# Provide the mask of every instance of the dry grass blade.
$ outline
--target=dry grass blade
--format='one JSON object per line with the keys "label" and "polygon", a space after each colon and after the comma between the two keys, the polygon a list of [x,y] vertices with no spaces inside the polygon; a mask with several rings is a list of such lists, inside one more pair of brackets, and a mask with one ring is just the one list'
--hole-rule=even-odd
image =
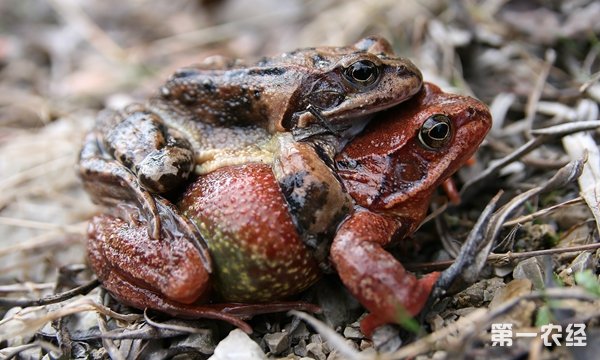
{"label": "dry grass blade", "polygon": [[[531,198],[541,193],[551,191],[562,187],[575,180],[581,175],[585,160],[576,160],[569,163],[558,171],[554,176],[543,184],[516,196],[512,200],[497,211],[492,218],[486,232],[486,238],[488,242],[485,247],[489,249],[500,231],[507,217],[516,209],[522,205]],[[487,258],[489,251],[482,251]]]}
{"label": "dry grass blade", "polygon": [[[483,265],[481,262],[485,262],[485,258],[482,260],[475,254],[486,244],[482,244],[483,241],[490,241],[485,236],[487,227],[497,203],[502,193],[502,191],[492,198],[486,207],[482,212],[461,249],[459,255],[456,260],[448,269],[443,272],[437,282],[434,292],[430,298],[431,300],[440,296],[440,293],[449,287],[459,274],[469,282],[478,275]],[[470,265],[475,261],[479,261],[474,270]],[[484,253],[487,257],[488,252]]]}
{"label": "dry grass blade", "polygon": [[[119,350],[119,349],[113,340],[109,338],[102,336],[102,343],[104,347],[108,353],[111,359],[116,360],[125,360],[126,358]],[[98,314],[98,325],[101,332],[103,334],[107,333],[108,331],[107,323],[105,318],[102,314]]]}
{"label": "dry grass blade", "polygon": [[99,280],[95,279],[85,284],[77,287],[68,291],[58,294],[51,295],[40,299],[35,299],[31,300],[27,299],[14,299],[4,298],[0,299],[0,307],[5,307],[9,306],[12,307],[17,306],[21,307],[38,306],[48,305],[66,300],[78,295],[85,295],[90,291],[100,285]]}
{"label": "dry grass blade", "polygon": [[61,318],[70,315],[86,311],[96,311],[105,315],[125,321],[133,321],[141,317],[138,315],[125,315],[119,314],[95,302],[90,297],[84,297],[65,305],[55,310],[49,310],[49,306],[31,307],[20,310],[11,316],[0,321],[0,341],[4,341],[11,338],[25,334],[35,332],[47,323]]}
{"label": "dry grass blade", "polygon": [[[26,251],[43,247],[49,247],[56,244],[60,244],[64,246],[81,241],[81,238],[76,236],[65,236],[65,233],[62,229],[57,231],[52,231],[44,233],[38,236],[33,237],[26,241],[10,246],[5,247],[0,249],[0,256],[5,256],[17,252]],[[80,235],[84,234],[85,230],[83,225],[80,230],[76,230],[73,234]]]}
{"label": "dry grass blade", "polygon": [[125,59],[126,54],[121,47],[117,44],[94,22],[82,10],[76,2],[61,0],[50,0],[50,4],[54,6],[55,10],[62,15],[64,21],[70,24],[86,37],[86,38],[96,49],[107,57],[117,61]]}
{"label": "dry grass blade", "polygon": [[541,129],[532,130],[531,134],[536,136],[505,157],[496,161],[482,172],[482,173],[466,182],[460,192],[461,197],[468,197],[482,184],[489,181],[499,173],[502,168],[527,154],[544,144],[553,140],[578,132],[592,130],[600,127],[600,121],[582,121],[578,122],[563,124]]}
{"label": "dry grass blade", "polygon": [[32,343],[13,347],[6,348],[0,352],[0,356],[3,360],[6,359],[11,359],[17,356],[26,350],[39,347],[50,353],[58,358],[59,357],[63,356],[63,355],[59,348],[53,344],[45,341],[38,340]]}
{"label": "dry grass blade", "polygon": [[198,334],[210,332],[206,329],[199,328],[188,326],[178,325],[166,323],[162,323],[156,322],[148,317],[146,309],[144,312],[144,318],[147,323],[152,326],[160,330],[169,330],[173,332],[184,333],[194,333]]}
{"label": "dry grass blade", "polygon": [[504,222],[503,227],[509,227],[528,222],[532,221],[540,217],[547,216],[556,211],[567,207],[583,203],[584,201],[582,197],[576,197],[578,198],[568,200],[560,203],[537,211],[533,213],[521,216],[508,221]]}
{"label": "dry grass blade", "polygon": [[493,211],[501,193],[497,194],[486,207],[482,213],[462,248],[458,258],[440,277],[436,285],[436,293],[449,287],[456,277],[460,274],[466,282],[471,283],[475,281],[481,270],[486,264],[494,242],[506,219],[515,209],[521,206],[532,197],[544,192],[550,191],[563,186],[574,180],[580,175],[583,168],[583,160],[571,162],[561,169],[547,182],[515,197],[492,215]]}
{"label": "dry grass blade", "polygon": [[580,193],[595,218],[598,231],[600,232],[600,153],[597,144],[591,135],[587,133],[578,133],[563,138],[562,140],[565,150],[572,159],[587,156],[587,161],[583,168],[583,171],[578,180]]}
{"label": "dry grass blade", "polygon": [[535,116],[537,105],[541,97],[542,92],[551,68],[556,58],[556,52],[551,49],[546,52],[545,58],[546,62],[542,68],[541,74],[538,77],[534,89],[529,97],[527,102],[526,113],[526,117],[524,120],[525,124],[524,126],[526,130],[531,130],[532,126]]}
{"label": "dry grass blade", "polygon": [[591,76],[589,80],[582,84],[579,89],[580,92],[584,92],[593,84],[599,81],[600,79],[600,72],[596,72]]}
{"label": "dry grass blade", "polygon": [[159,39],[149,44],[146,44],[126,50],[135,58],[155,58],[183,51],[189,49],[222,41],[236,36],[245,26],[262,24],[266,22],[271,22],[275,21],[280,22],[291,21],[298,14],[292,9],[285,8],[263,13],[256,16],[246,17],[233,21],[201,29],[191,32],[178,34],[165,38]]}
{"label": "dry grass blade", "polygon": [[20,283],[4,285],[0,285],[0,293],[5,293],[26,292],[32,292],[55,289],[56,283],[39,283],[23,282],[25,283]]}
{"label": "dry grass blade", "polygon": [[101,336],[106,338],[115,340],[126,339],[147,339],[149,340],[163,338],[169,338],[193,332],[188,330],[193,328],[195,333],[201,333],[201,329],[181,326],[182,330],[176,330],[177,324],[174,329],[165,328],[159,328],[145,324],[140,326],[140,328],[132,330],[124,328],[120,328],[102,333]]}

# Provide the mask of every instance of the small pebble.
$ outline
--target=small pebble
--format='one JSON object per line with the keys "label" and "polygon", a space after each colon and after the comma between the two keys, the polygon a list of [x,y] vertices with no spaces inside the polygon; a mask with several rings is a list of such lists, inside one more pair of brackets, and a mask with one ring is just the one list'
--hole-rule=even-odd
{"label": "small pebble", "polygon": [[276,333],[272,333],[264,335],[264,340],[267,345],[269,349],[270,353],[275,355],[280,354],[284,351],[289,348],[289,334],[282,332],[278,332]]}
{"label": "small pebble", "polygon": [[358,350],[358,345],[353,341],[349,339],[346,339],[346,344],[350,347],[356,350]]}
{"label": "small pebble", "polygon": [[349,326],[348,326],[344,328],[343,336],[346,338],[354,340],[359,340],[364,338],[364,336],[359,329],[354,328]]}
{"label": "small pebble", "polygon": [[513,279],[526,279],[530,280],[533,285],[534,289],[545,289],[545,274],[543,269],[545,265],[544,264],[545,261],[551,262],[551,258],[548,254],[548,256],[539,256],[530,258],[519,262],[515,267],[513,271]]}
{"label": "small pebble", "polygon": [[258,344],[251,339],[248,335],[239,329],[235,329],[229,333],[229,335],[219,343],[215,349],[214,353],[208,360],[232,360],[236,359],[257,360],[267,359],[265,355]]}
{"label": "small pebble", "polygon": [[293,330],[294,331],[290,331],[292,322],[291,324],[290,322],[290,326],[286,326],[285,329],[289,332],[291,341],[293,343],[302,339],[305,340],[309,338],[310,334],[304,322],[300,322]]}
{"label": "small pebble", "polygon": [[381,352],[391,352],[395,351],[400,348],[402,344],[402,340],[399,336],[399,331],[396,327],[389,325],[385,325],[376,329],[373,334],[372,337],[373,344],[376,349]]}
{"label": "small pebble", "polygon": [[306,343],[304,339],[301,339],[296,346],[294,346],[293,350],[296,355],[304,357],[307,353],[306,347]]}
{"label": "small pebble", "polygon": [[310,336],[310,343],[315,343],[322,344],[323,342],[321,336],[318,334],[314,334]]}
{"label": "small pebble", "polygon": [[327,358],[322,349],[322,345],[319,343],[309,343],[306,348],[307,352],[307,356],[319,360],[326,360],[326,357]]}
{"label": "small pebble", "polygon": [[364,340],[361,340],[359,347],[360,350],[363,351],[367,349],[373,348],[373,343],[370,341],[366,340],[362,339]]}

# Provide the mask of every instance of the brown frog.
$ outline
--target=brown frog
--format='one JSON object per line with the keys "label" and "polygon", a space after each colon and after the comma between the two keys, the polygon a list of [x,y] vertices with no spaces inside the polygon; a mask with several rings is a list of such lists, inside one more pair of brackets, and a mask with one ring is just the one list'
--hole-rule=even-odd
{"label": "brown frog", "polygon": [[368,37],[351,46],[301,49],[246,65],[239,61],[216,61],[179,70],[161,88],[159,94],[142,104],[135,104],[119,112],[105,111],[99,115],[94,129],[87,137],[80,157],[79,170],[85,186],[95,202],[111,206],[121,202],[129,202],[140,208],[143,216],[148,220],[151,237],[159,238],[161,217],[152,194],[167,194],[185,183],[192,172],[204,174],[223,166],[257,161],[272,163],[278,146],[271,136],[278,133],[289,133],[288,143],[326,141],[325,147],[331,156],[343,146],[346,140],[359,132],[373,114],[407,100],[422,87],[421,73],[409,60],[395,56],[388,41],[378,37]]}
{"label": "brown frog", "polygon": [[[316,281],[321,273],[319,260],[304,237],[328,228],[331,244],[329,260],[347,288],[372,314],[360,324],[367,335],[379,324],[398,321],[401,308],[413,315],[420,311],[439,273],[432,273],[420,279],[405,271],[401,263],[386,251],[386,247],[409,236],[424,218],[429,201],[437,186],[450,176],[473,154],[491,126],[490,114],[485,105],[472,98],[444,93],[434,85],[427,84],[413,99],[380,115],[336,155],[329,157],[332,163],[325,167],[313,157],[327,147],[317,142],[288,148],[289,133],[275,136],[280,144],[276,161],[268,163],[254,161],[220,167],[199,177],[191,184],[178,202],[179,211],[186,216],[165,217],[168,221],[160,238],[150,239],[136,207],[120,205],[120,214],[96,216],[89,226],[89,249],[91,265],[107,289],[121,301],[139,308],[151,308],[182,317],[209,317],[228,321],[249,332],[249,326],[241,320],[258,313],[298,308],[312,310],[308,304],[281,301],[305,289]],[[311,188],[319,183],[330,191],[331,197],[312,196]],[[158,197],[159,208],[167,214],[171,205]],[[303,228],[301,218],[312,216],[311,226]],[[336,207],[342,210],[343,216],[330,216]]]}

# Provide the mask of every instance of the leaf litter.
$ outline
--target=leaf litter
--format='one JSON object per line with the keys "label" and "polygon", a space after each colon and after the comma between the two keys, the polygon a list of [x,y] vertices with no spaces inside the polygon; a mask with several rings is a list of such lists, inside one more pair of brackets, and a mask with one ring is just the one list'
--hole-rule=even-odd
{"label": "leaf litter", "polygon": [[[75,175],[74,166],[83,137],[101,107],[138,100],[152,93],[173,70],[215,54],[247,58],[308,46],[351,43],[364,35],[379,34],[391,40],[396,50],[412,59],[422,70],[426,79],[450,91],[476,96],[491,105],[495,125],[477,155],[477,164],[462,169],[456,180],[461,184],[462,205],[442,207],[433,216],[438,227],[426,222],[414,236],[415,251],[409,267],[417,271],[444,270],[454,263],[462,280],[454,282],[424,316],[419,334],[388,326],[371,340],[361,337],[357,325],[363,311],[333,276],[325,278],[327,291],[318,291],[325,315],[305,322],[283,315],[259,316],[251,322],[255,331],[250,338],[259,348],[234,335],[224,345],[253,350],[258,358],[395,358],[513,357],[526,355],[533,359],[585,357],[593,348],[545,347],[530,339],[517,339],[512,347],[491,347],[491,323],[521,317],[516,331],[536,330],[543,321],[564,324],[575,322],[588,324],[588,345],[597,342],[598,306],[599,227],[600,161],[598,153],[600,88],[599,5],[593,1],[569,1],[557,2],[470,0],[460,2],[426,1],[346,1],[312,2],[263,0],[249,4],[240,0],[168,2],[155,0],[127,1],[9,0],[0,3],[0,301],[3,318],[0,322],[0,357],[45,358],[169,358],[185,354],[207,359],[231,329],[213,322],[171,319],[139,312],[120,305],[100,289],[69,293],[95,279],[89,271],[64,271],[74,264],[85,264],[85,222],[99,211],[88,199]],[[472,251],[477,255],[454,262],[452,247],[445,250],[438,240],[443,237]],[[484,209],[501,189],[495,208]],[[533,277],[529,285],[522,274]]]}

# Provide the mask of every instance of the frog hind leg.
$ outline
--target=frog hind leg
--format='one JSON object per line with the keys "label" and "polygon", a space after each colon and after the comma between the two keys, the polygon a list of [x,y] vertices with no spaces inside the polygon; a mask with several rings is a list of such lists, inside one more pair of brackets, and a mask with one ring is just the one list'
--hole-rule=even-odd
{"label": "frog hind leg", "polygon": [[124,203],[117,207],[119,215],[102,215],[92,218],[88,228],[88,251],[91,266],[107,289],[121,299],[128,299],[138,307],[156,307],[143,298],[137,299],[130,297],[131,293],[122,283],[153,291],[173,301],[184,303],[192,303],[208,292],[210,275],[212,268],[210,257],[205,243],[194,225],[185,217],[178,214],[176,209],[165,200],[156,197],[158,212],[163,224],[159,238],[151,238],[146,230],[144,217],[139,215],[139,211],[135,206]]}
{"label": "frog hind leg", "polygon": [[105,279],[105,287],[108,283],[112,290],[112,294],[123,303],[130,305],[137,308],[150,308],[177,317],[193,319],[211,319],[224,321],[239,328],[247,333],[252,333],[252,328],[244,321],[249,319],[256,315],[280,312],[284,312],[292,310],[305,311],[313,313],[320,312],[320,308],[313,304],[299,301],[277,302],[265,304],[227,303],[211,304],[188,304],[180,303],[167,299],[153,291],[138,287],[117,277]]}
{"label": "frog hind leg", "polygon": [[143,220],[136,213],[136,207],[120,204],[120,217],[109,215],[101,215],[93,218],[88,229],[88,248],[90,263],[105,288],[115,297],[124,303],[140,309],[149,308],[175,316],[190,318],[207,318],[225,321],[249,333],[252,329],[243,320],[259,314],[297,310],[316,312],[320,310],[316,305],[300,301],[274,302],[259,304],[228,303],[220,304],[196,304],[205,299],[209,292],[211,267],[210,257],[201,237],[192,223],[183,216],[165,216],[170,211],[176,211],[165,199],[157,198],[158,209],[164,224],[161,238],[155,240],[150,238],[143,225]]}
{"label": "frog hind leg", "polygon": [[207,306],[185,304],[176,302],[168,299],[154,291],[137,286],[132,283],[125,280],[116,273],[110,272],[103,280],[103,286],[108,289],[110,293],[122,303],[141,309],[149,308],[178,317],[197,319],[201,318],[221,320],[229,323],[241,329],[247,333],[251,333],[252,329],[242,318],[236,314],[229,314],[209,305]]}
{"label": "frog hind leg", "polygon": [[402,323],[404,316],[413,316],[420,312],[425,304],[440,273],[431,273],[419,279],[413,274],[407,272],[401,264],[382,247],[388,245],[401,229],[399,222],[391,218],[365,211],[358,211],[345,221],[338,230],[331,247],[331,259],[343,283],[349,290],[371,314],[361,322],[361,329],[365,335],[370,336],[375,328],[386,323]]}

